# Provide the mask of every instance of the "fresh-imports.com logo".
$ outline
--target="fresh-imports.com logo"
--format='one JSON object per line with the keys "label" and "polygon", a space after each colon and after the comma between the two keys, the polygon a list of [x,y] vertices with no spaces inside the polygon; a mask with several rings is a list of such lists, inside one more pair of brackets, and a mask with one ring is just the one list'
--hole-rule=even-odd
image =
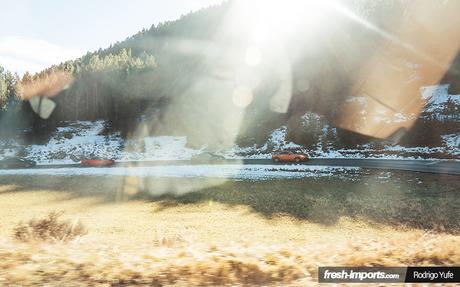
{"label": "fresh-imports.com logo", "polygon": [[360,281],[368,279],[399,279],[401,274],[391,274],[393,273],[388,274],[382,271],[364,271],[344,270],[340,271],[342,272],[330,271],[329,269],[325,269],[323,277],[325,279],[343,279],[360,280]]}
{"label": "fresh-imports.com logo", "polygon": [[319,267],[319,272],[318,276],[319,282],[324,283],[393,283],[404,282],[407,268],[403,267]]}
{"label": "fresh-imports.com logo", "polygon": [[321,283],[460,283],[460,266],[430,266],[416,267],[410,266],[408,267],[319,267],[318,280]]}

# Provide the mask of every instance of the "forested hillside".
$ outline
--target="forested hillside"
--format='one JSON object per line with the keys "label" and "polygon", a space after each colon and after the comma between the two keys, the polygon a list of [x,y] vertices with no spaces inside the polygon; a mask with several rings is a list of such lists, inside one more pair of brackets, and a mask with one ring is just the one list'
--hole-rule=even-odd
{"label": "forested hillside", "polygon": [[[432,62],[447,62],[442,53],[428,53],[433,59],[414,52],[393,39],[407,39],[414,44],[419,26],[410,24],[416,20],[423,26],[424,22],[449,17],[458,5],[455,1],[431,2],[430,18],[416,19],[417,4],[405,0],[379,1],[348,0],[325,12],[321,19],[314,19],[317,7],[307,6],[298,16],[300,20],[293,33],[287,28],[283,30],[283,21],[272,18],[265,33],[272,36],[268,39],[259,39],[253,35],[262,19],[258,10],[251,10],[249,16],[240,14],[238,1],[229,1],[183,16],[177,20],[150,27],[123,41],[87,54],[81,58],[51,67],[35,75],[25,74],[19,83],[18,77],[0,70],[0,104],[4,110],[8,109],[8,99],[19,98],[26,100],[34,96],[47,96],[57,103],[57,107],[50,119],[42,120],[34,116],[26,101],[22,106],[22,128],[32,126],[36,131],[52,127],[63,121],[105,119],[112,129],[120,130],[124,136],[155,135],[187,135],[191,146],[239,144],[243,145],[264,144],[272,130],[286,124],[288,139],[306,146],[316,145],[320,134],[336,146],[354,146],[368,142],[374,138],[395,138],[408,145],[432,144],[442,139],[439,131],[459,132],[458,118],[452,117],[439,118],[422,116],[424,101],[420,92],[420,87],[437,84],[442,80],[455,88],[458,84],[458,60],[447,70],[438,69]],[[419,41],[421,51],[438,51],[446,43],[445,39],[433,38],[434,45]],[[438,37],[435,30],[426,29],[426,38]],[[430,128],[433,138],[425,142],[426,127]],[[439,23],[438,30],[450,32],[452,28]],[[453,36],[451,46],[457,45],[458,39]],[[331,23],[323,24],[323,19],[333,19]],[[362,97],[363,101],[354,101],[355,97]],[[454,52],[449,51],[444,53],[449,56]]]}

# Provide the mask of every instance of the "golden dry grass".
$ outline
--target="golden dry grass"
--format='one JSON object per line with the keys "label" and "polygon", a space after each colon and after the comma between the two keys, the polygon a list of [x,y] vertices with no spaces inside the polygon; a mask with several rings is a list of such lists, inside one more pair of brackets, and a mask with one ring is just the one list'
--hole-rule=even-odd
{"label": "golden dry grass", "polygon": [[[268,184],[261,185],[263,189],[255,185],[250,194],[240,190],[225,190],[218,186],[194,193],[171,197],[129,197],[124,200],[115,200],[112,179],[87,179],[83,182],[72,178],[46,182],[26,178],[0,183],[0,285],[17,284],[27,286],[41,285],[54,286],[124,286],[139,285],[168,286],[275,285],[308,286],[315,285],[317,266],[336,265],[402,266],[413,265],[460,265],[460,236],[454,234],[426,232],[422,229],[401,225],[396,216],[416,220],[409,214],[401,214],[402,208],[388,203],[388,213],[364,212],[379,207],[369,199],[377,198],[374,194],[366,198],[364,190],[356,190],[360,194],[338,199],[348,201],[363,209],[358,216],[350,216],[340,210],[332,214],[336,207],[325,191],[319,191],[318,197],[311,193],[301,193],[302,198],[315,204],[304,207],[316,214],[308,214],[296,203],[299,197],[293,188],[285,191],[265,191]],[[11,235],[18,222],[42,217],[52,211],[65,211],[64,219],[81,221],[88,229],[88,234],[76,241],[52,244],[38,241],[25,243],[14,241]],[[432,214],[434,224],[437,218],[448,221],[444,213]],[[318,215],[334,217],[334,221],[317,221]],[[382,216],[386,220],[370,220],[369,214]],[[376,199],[383,203],[387,198],[382,194]],[[384,224],[394,216],[396,224]],[[454,190],[448,189],[449,198],[454,198]],[[270,209],[278,212],[264,212],[271,201]],[[397,202],[405,201],[402,192]],[[417,203],[424,199],[415,197]]]}
{"label": "golden dry grass", "polygon": [[363,221],[355,220],[343,217],[335,225],[325,225],[295,218],[291,216],[281,214],[268,218],[261,214],[253,212],[250,207],[242,205],[231,206],[213,201],[201,202],[193,204],[177,205],[164,208],[161,201],[157,202],[134,200],[118,202],[107,202],[97,196],[74,197],[65,192],[39,190],[37,191],[19,191],[8,193],[0,193],[0,234],[9,235],[19,222],[26,222],[33,218],[40,218],[53,211],[65,211],[64,218],[72,221],[76,219],[81,221],[88,229],[87,239],[121,245],[129,245],[135,242],[139,244],[154,244],[165,238],[180,238],[187,242],[207,242],[211,243],[246,242],[260,242],[266,244],[277,244],[288,243],[301,245],[307,242],[340,242],[359,237],[372,239],[403,236],[407,232],[380,224],[372,225]]}
{"label": "golden dry grass", "polygon": [[405,239],[379,241],[371,240],[355,240],[340,244],[306,244],[302,247],[288,244],[270,245],[256,243],[238,244],[224,244],[190,243],[176,242],[170,245],[131,246],[121,249],[117,246],[103,244],[83,240],[66,244],[27,244],[4,241],[0,243],[0,284],[63,286],[92,285],[98,286],[145,285],[161,286],[166,285],[188,286],[257,285],[277,285],[308,286],[315,285],[317,267],[334,265],[347,266],[386,266],[455,265],[460,263],[458,248],[460,241],[458,237],[446,235],[426,235],[421,237],[407,235]]}

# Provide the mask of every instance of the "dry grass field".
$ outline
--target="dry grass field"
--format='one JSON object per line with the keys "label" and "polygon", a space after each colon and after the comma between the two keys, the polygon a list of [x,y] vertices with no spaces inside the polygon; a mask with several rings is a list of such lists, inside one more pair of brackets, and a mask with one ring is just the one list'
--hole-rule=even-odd
{"label": "dry grass field", "polygon": [[[41,176],[27,177],[0,177],[0,285],[96,286],[167,285],[187,286],[196,285],[280,285],[302,286],[316,284],[316,266],[333,265],[374,265],[378,266],[419,265],[460,265],[460,231],[459,197],[460,177],[410,173],[366,173],[358,181],[332,178],[251,182],[196,179],[151,179],[147,181],[136,178],[58,177]],[[72,225],[81,222],[88,231],[70,242],[46,237],[19,240],[13,236],[15,228],[26,225],[32,219],[44,218],[52,211],[63,212],[62,218]]]}

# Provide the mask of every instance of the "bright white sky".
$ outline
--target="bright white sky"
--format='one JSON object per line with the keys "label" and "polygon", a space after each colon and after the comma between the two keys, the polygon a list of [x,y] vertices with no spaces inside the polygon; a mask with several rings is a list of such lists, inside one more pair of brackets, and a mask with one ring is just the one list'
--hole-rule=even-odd
{"label": "bright white sky", "polygon": [[27,71],[36,72],[53,64],[78,57],[89,51],[107,47],[112,43],[123,40],[141,30],[167,20],[174,20],[187,13],[223,1],[220,0],[101,0],[16,0],[12,1],[1,1],[0,22],[0,65],[11,71],[17,72],[21,74]]}

